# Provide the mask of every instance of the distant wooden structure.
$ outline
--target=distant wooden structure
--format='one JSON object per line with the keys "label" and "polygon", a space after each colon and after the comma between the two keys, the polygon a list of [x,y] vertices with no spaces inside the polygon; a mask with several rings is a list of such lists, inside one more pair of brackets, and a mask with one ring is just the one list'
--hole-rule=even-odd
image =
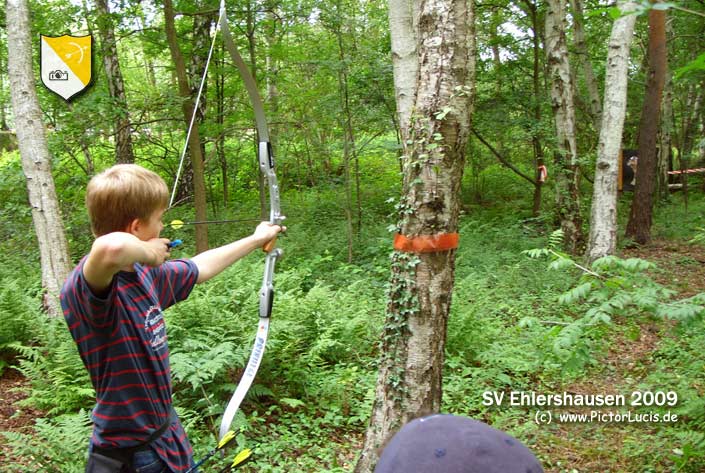
{"label": "distant wooden structure", "polygon": [[638,150],[632,149],[620,149],[618,176],[618,192],[629,191],[634,191],[636,172],[638,161]]}

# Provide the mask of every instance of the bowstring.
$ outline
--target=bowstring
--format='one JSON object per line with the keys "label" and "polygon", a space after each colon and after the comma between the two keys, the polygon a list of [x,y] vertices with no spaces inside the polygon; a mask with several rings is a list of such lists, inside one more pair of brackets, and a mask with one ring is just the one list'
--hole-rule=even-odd
{"label": "bowstring", "polygon": [[188,128],[186,138],[181,154],[178,168],[167,209],[171,208],[174,202],[179,181],[182,170],[189,141],[195,121],[196,115],[200,104],[200,100],[207,76],[207,74],[214,49],[218,31],[225,10],[221,8],[219,14],[218,20],[216,24],[204,71],[201,80],[189,125]]}

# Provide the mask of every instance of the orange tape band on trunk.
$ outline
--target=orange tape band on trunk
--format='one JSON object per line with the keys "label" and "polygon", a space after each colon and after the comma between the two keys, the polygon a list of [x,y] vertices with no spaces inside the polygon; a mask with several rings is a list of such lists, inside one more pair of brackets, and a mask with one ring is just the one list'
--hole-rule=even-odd
{"label": "orange tape band on trunk", "polygon": [[447,233],[449,234],[427,235],[422,235],[409,238],[400,234],[396,234],[394,240],[394,249],[398,251],[414,253],[428,253],[446,251],[458,248],[459,237],[459,233]]}

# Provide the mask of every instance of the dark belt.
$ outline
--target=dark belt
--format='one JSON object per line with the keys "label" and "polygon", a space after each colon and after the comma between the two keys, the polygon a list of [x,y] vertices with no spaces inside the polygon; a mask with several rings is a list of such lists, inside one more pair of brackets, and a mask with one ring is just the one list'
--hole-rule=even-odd
{"label": "dark belt", "polygon": [[154,441],[161,437],[171,424],[178,420],[176,412],[172,407],[170,411],[168,419],[143,442],[135,446],[119,448],[106,448],[95,446],[92,447],[92,452],[111,458],[131,467],[133,463],[133,458],[136,453],[142,451],[147,450]]}

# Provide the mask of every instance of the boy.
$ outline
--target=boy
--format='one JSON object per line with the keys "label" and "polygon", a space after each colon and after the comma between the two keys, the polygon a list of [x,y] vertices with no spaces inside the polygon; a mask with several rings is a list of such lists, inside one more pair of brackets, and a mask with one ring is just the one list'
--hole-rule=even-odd
{"label": "boy", "polygon": [[275,238],[283,228],[262,222],[252,235],[235,242],[202,253],[190,259],[166,261],[169,255],[168,239],[160,238],[161,219],[167,207],[168,191],[166,184],[158,175],[137,165],[117,165],[94,177],[87,186],[86,203],[95,240],[90,251],[70,274],[61,291],[61,302],[65,318],[96,392],[97,401],[92,413],[93,428],[87,472],[122,471],[145,473],[186,471],[193,463],[192,450],[186,435],[171,406],[171,385],[168,344],[162,311],[175,303],[187,298],[195,284],[208,280],[244,256]]}

